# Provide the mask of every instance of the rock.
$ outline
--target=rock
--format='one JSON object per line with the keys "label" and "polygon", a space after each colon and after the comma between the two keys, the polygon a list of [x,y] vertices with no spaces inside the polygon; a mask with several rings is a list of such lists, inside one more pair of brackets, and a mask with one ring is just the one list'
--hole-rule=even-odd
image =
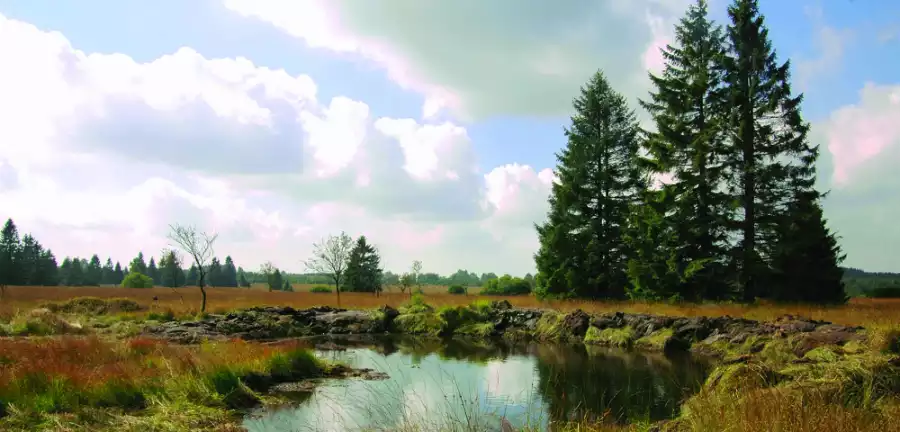
{"label": "rock", "polygon": [[597,316],[593,319],[591,324],[601,330],[612,328],[614,329],[623,327],[625,325],[624,318],[624,313],[620,312],[616,312],[614,313],[605,313]]}
{"label": "rock", "polygon": [[566,332],[577,337],[583,337],[585,334],[590,324],[591,318],[587,313],[580,309],[576,309],[576,310],[566,315],[563,320],[563,327]]}
{"label": "rock", "polygon": [[510,302],[506,300],[501,300],[499,301],[491,301],[490,305],[491,309],[497,310],[500,311],[508,310],[512,309],[512,306]]}

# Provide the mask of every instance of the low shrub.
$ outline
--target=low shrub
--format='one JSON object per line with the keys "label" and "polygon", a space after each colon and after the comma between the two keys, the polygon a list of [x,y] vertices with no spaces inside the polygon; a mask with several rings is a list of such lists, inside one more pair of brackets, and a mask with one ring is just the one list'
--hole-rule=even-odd
{"label": "low shrub", "polygon": [[311,293],[332,293],[333,291],[331,287],[326,285],[315,285],[309,289],[310,294]]}
{"label": "low shrub", "polygon": [[153,288],[154,284],[152,278],[140,273],[134,272],[130,272],[123,280],[121,286],[124,288]]}
{"label": "low shrub", "polygon": [[459,295],[466,294],[467,292],[467,288],[461,285],[450,285],[447,290],[448,294]]}
{"label": "low shrub", "polygon": [[531,284],[527,281],[518,277],[513,277],[507,274],[498,278],[488,280],[484,285],[480,293],[483,295],[495,295],[499,296],[514,295],[526,295],[531,293]]}

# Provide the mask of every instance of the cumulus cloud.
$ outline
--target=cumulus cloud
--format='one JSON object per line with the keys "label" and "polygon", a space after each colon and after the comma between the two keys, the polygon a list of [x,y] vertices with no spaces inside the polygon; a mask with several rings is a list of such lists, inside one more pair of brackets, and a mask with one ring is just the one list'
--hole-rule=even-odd
{"label": "cumulus cloud", "polygon": [[869,162],[883,162],[884,153],[893,153],[900,149],[900,86],[887,86],[868,83],[860,92],[860,101],[856,104],[843,107],[833,112],[826,126],[828,145],[828,149],[832,155],[834,167],[833,180],[838,185],[849,183],[851,176],[859,178],[871,177],[873,171],[861,169]]}
{"label": "cumulus cloud", "polygon": [[426,97],[422,112],[426,118],[435,115],[443,108],[449,108],[462,118],[476,119],[495,114],[564,115],[570,113],[571,101],[580,87],[598,68],[604,70],[614,85],[630,97],[643,96],[648,87],[646,70],[659,68],[661,60],[658,50],[670,40],[671,25],[683,12],[691,1],[633,0],[594,1],[580,0],[561,4],[535,0],[521,1],[503,0],[486,3],[474,0],[452,1],[425,0],[417,2],[357,1],[224,0],[224,5],[239,14],[265,21],[302,40],[310,47],[361,57],[382,67],[393,81]]}
{"label": "cumulus cloud", "polygon": [[[124,262],[140,250],[153,254],[167,244],[165,237],[169,222],[186,223],[221,234],[218,251],[251,268],[266,260],[298,272],[313,240],[343,230],[353,235],[366,234],[380,245],[388,268],[403,268],[414,258],[425,260],[427,270],[448,272],[459,266],[475,270],[523,273],[531,268],[531,251],[519,251],[487,234],[483,222],[519,197],[512,195],[485,200],[484,195],[493,189],[480,170],[466,129],[456,124],[374,116],[366,103],[340,96],[320,102],[313,78],[255,65],[246,58],[211,59],[188,47],[143,64],[124,54],[87,53],[72,46],[64,35],[0,16],[0,56],[6,66],[0,70],[0,120],[0,199],[5,213],[61,255],[109,254]],[[525,194],[536,180],[524,174],[504,181],[522,180]]]}

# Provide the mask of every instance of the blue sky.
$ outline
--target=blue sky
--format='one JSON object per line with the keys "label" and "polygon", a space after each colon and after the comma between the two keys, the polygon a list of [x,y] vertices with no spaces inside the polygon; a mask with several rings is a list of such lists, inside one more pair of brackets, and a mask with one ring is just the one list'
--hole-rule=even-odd
{"label": "blue sky", "polygon": [[[44,55],[54,54],[46,32],[59,31],[75,51],[98,55],[74,61],[85,74],[135,74],[134,83],[164,72],[164,68],[142,68],[174,53],[181,72],[171,75],[174,116],[163,115],[145,90],[110,86],[100,79],[88,86],[66,77],[27,73],[45,63],[23,61],[19,75],[8,75],[7,88],[72,88],[71,111],[43,109],[22,90],[35,109],[9,112],[53,125],[52,139],[21,126],[0,147],[0,167],[17,180],[4,190],[23,231],[33,231],[60,255],[110,254],[125,262],[138,251],[164,247],[164,225],[172,219],[195,220],[223,234],[220,248],[251,268],[267,260],[297,272],[314,236],[344,229],[381,239],[387,266],[400,271],[416,258],[435,271],[471,270],[522,273],[534,268],[530,258],[536,245],[530,224],[542,218],[550,175],[555,153],[563,144],[570,100],[591,70],[602,68],[619,90],[632,100],[647,94],[645,54],[666,37],[688,1],[571,0],[554,6],[535,0],[511,9],[509,2],[481,8],[473,1],[292,2],[279,0],[115,1],[0,0],[5,26]],[[812,138],[822,145],[821,186],[832,190],[825,214],[843,237],[849,265],[878,270],[900,270],[884,241],[900,243],[900,230],[887,221],[900,204],[890,193],[900,180],[890,167],[900,153],[900,134],[890,126],[900,123],[895,95],[900,81],[900,3],[883,0],[764,1],[760,2],[780,57],[794,63],[795,88],[806,93],[805,116],[814,126]],[[78,178],[85,186],[116,183],[104,200],[134,199],[153,213],[140,221],[104,216],[90,224],[55,220],[26,198],[30,186],[63,194],[70,182],[51,170],[53,163],[26,152],[25,148],[50,148],[88,164],[115,159],[123,174],[85,169]],[[279,162],[269,176],[210,169],[216,157],[204,156],[204,165],[191,166],[193,151],[215,152],[215,140],[225,140],[260,157],[278,158],[277,148],[303,149],[302,170],[281,172]],[[253,63],[245,79],[275,87],[287,83],[259,75],[261,68],[282,69],[291,77],[307,76],[316,87],[299,108],[290,98],[261,95],[247,85],[221,82],[207,61],[242,57]],[[155,145],[148,137],[126,135],[136,128],[164,129],[160,137],[192,147],[174,163],[133,157]],[[278,120],[251,125],[218,112],[212,94],[247,99]],[[121,53],[136,67],[117,72],[99,59]],[[725,21],[725,0],[711,1],[714,18]],[[179,112],[191,114],[192,125],[172,126]],[[192,84],[174,85],[183,75],[199,70]],[[423,113],[430,100],[443,108],[431,117]],[[192,96],[192,86],[215,89],[200,97]],[[833,180],[835,163],[848,173]],[[218,208],[242,207],[240,217]],[[348,214],[358,215],[342,227],[337,222]],[[108,114],[87,116],[89,105]],[[6,51],[34,60],[10,45]],[[35,25],[28,32],[10,23]],[[98,211],[84,208],[84,221]],[[90,104],[83,95],[99,95]]]}

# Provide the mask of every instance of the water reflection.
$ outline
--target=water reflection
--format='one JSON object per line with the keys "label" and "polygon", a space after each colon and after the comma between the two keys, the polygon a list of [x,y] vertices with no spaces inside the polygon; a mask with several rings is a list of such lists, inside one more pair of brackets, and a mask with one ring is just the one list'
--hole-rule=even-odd
{"label": "water reflection", "polygon": [[401,430],[414,425],[420,431],[443,430],[498,430],[500,417],[504,416],[517,428],[526,425],[546,430],[563,420],[598,419],[620,422],[663,419],[672,416],[683,398],[697,389],[708,371],[706,364],[689,358],[675,358],[616,350],[564,345],[540,344],[511,346],[454,340],[449,341],[409,338],[385,338],[361,343],[345,351],[318,351],[320,356],[389,373],[390,379],[381,381],[335,380],[324,382],[304,401],[296,406],[259,412],[247,419],[244,425],[250,432],[293,431]]}

